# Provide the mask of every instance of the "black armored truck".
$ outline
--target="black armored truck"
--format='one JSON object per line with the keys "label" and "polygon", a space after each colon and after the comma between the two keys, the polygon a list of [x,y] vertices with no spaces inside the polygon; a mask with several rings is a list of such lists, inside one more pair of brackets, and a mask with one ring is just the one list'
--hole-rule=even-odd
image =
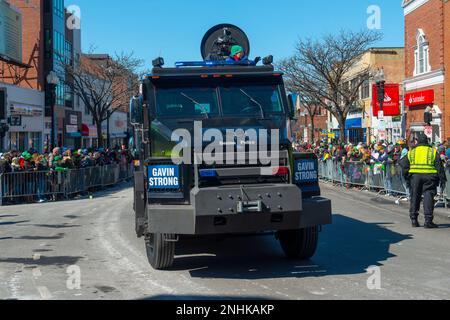
{"label": "black armored truck", "polygon": [[167,269],[173,265],[177,241],[184,236],[231,235],[275,235],[288,258],[297,259],[309,259],[316,253],[321,226],[332,223],[331,201],[321,197],[318,178],[318,160],[315,154],[294,152],[292,145],[291,123],[296,111],[292,99],[286,94],[282,74],[274,70],[272,57],[236,60],[228,59],[234,46],[250,55],[250,45],[246,34],[235,25],[221,24],[209,30],[202,41],[201,52],[204,60],[199,62],[178,62],[174,68],[165,68],[163,58],[154,59],[152,73],[142,78],[140,95],[132,98],[130,105],[130,116],[134,129],[134,147],[139,159],[135,173],[134,202],[137,235],[145,239],[149,262],[154,269]]}

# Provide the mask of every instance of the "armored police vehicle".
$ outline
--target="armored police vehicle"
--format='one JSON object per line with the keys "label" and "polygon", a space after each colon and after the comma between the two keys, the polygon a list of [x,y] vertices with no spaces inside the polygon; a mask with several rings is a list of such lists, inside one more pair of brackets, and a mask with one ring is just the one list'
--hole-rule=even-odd
{"label": "armored police vehicle", "polygon": [[238,44],[247,57],[250,53],[250,44],[244,32],[233,25],[223,24],[213,28],[204,36],[201,49],[204,60],[199,62],[178,62],[174,68],[165,68],[163,58],[154,59],[152,73],[142,78],[141,94],[131,100],[130,109],[140,166],[135,174],[134,203],[137,236],[145,238],[149,263],[156,269],[167,269],[173,265],[176,245],[181,236],[273,234],[278,239],[287,257],[294,259],[308,259],[316,253],[321,226],[332,223],[331,202],[321,197],[318,180],[318,161],[315,155],[295,153],[292,148],[290,127],[295,115],[294,103],[286,94],[282,74],[274,70],[271,56],[249,60],[242,55],[242,59],[229,59],[231,49]]}

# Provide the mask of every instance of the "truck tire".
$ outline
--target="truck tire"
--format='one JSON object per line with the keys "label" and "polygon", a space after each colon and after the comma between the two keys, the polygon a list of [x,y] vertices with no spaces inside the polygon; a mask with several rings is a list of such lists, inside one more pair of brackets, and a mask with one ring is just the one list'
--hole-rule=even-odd
{"label": "truck tire", "polygon": [[176,236],[167,234],[150,234],[146,236],[146,247],[147,257],[150,264],[155,270],[163,270],[172,267],[174,261],[175,251],[175,242]]}
{"label": "truck tire", "polygon": [[282,231],[278,233],[278,238],[280,242],[282,248],[287,258],[292,259],[306,260],[312,258],[315,254],[317,250],[319,237],[319,227],[312,227],[310,228],[296,230]]}

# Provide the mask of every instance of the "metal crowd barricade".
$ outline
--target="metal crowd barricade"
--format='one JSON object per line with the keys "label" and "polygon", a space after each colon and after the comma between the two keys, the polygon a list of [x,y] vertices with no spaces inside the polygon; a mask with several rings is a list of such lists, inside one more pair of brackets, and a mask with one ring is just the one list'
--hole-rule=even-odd
{"label": "metal crowd barricade", "polygon": [[39,200],[46,200],[44,198],[60,196],[66,198],[71,195],[86,192],[95,188],[115,185],[119,182],[133,178],[134,168],[132,164],[113,164],[113,165],[93,167],[71,170],[64,172],[55,172],[51,171],[41,172],[24,172],[6,173],[0,175],[0,206],[6,201],[11,202],[15,202]]}
{"label": "metal crowd barricade", "polygon": [[2,174],[0,184],[0,206],[5,199],[15,201],[20,198],[29,198],[36,197],[40,199],[50,195],[57,195],[65,193],[64,183],[65,179],[64,173],[58,172],[14,172],[12,173]]}
{"label": "metal crowd barricade", "polygon": [[368,167],[368,182],[369,188],[370,190],[383,191],[385,187],[385,176],[383,166],[379,164],[375,164]]}
{"label": "metal crowd barricade", "polygon": [[406,186],[406,182],[403,177],[402,169],[399,165],[395,164],[387,164],[385,172],[385,190],[390,194],[396,196],[408,196],[408,191]]}
{"label": "metal crowd barricade", "polygon": [[366,187],[367,181],[367,174],[366,169],[364,163],[358,162],[349,162],[345,163],[343,172],[344,174],[344,183],[347,185],[351,185],[355,186]]}
{"label": "metal crowd barricade", "polygon": [[105,166],[101,167],[102,174],[101,175],[102,179],[101,182],[102,186],[108,186],[113,185],[118,181],[119,169],[118,165],[108,165],[110,166]]}

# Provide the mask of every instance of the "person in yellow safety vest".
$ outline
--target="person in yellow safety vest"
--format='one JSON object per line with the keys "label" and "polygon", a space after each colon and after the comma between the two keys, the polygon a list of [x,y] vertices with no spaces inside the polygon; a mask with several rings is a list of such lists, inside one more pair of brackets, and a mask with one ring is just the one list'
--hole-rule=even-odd
{"label": "person in yellow safety vest", "polygon": [[421,202],[423,196],[424,205],[425,223],[424,227],[428,229],[434,229],[439,227],[433,222],[434,216],[435,198],[437,194],[438,185],[445,186],[447,180],[444,167],[436,149],[432,148],[429,144],[428,138],[425,134],[421,134],[417,139],[418,145],[409,152],[408,156],[402,159],[401,164],[403,171],[403,175],[410,190],[411,201],[410,212],[411,221],[414,228],[420,227],[418,219]]}

